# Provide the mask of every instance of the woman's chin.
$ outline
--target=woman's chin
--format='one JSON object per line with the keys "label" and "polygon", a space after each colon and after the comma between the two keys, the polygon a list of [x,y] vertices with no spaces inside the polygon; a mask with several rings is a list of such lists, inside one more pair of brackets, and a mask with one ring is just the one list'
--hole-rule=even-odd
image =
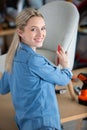
{"label": "woman's chin", "polygon": [[43,44],[42,43],[38,44],[37,48],[38,47],[39,48],[41,48]]}

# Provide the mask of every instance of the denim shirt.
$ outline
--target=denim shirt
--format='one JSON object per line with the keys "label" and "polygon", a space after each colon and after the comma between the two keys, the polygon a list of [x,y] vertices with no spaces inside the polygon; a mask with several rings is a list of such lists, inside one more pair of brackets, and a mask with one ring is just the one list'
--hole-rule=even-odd
{"label": "denim shirt", "polygon": [[16,121],[20,129],[21,130],[35,130],[41,127],[42,126],[48,126],[53,127],[59,130],[61,130],[60,121],[60,114],[59,112],[57,99],[55,93],[55,85],[59,85],[63,86],[68,84],[72,76],[72,74],[70,70],[66,68],[60,70],[60,69],[49,62],[46,58],[35,52],[27,45],[22,43],[20,43],[20,46],[19,46],[15,55],[13,63],[12,71],[11,73],[5,72],[4,73],[0,81],[0,92],[1,94],[5,94],[9,92],[11,92],[12,98],[13,103],[16,114]]}

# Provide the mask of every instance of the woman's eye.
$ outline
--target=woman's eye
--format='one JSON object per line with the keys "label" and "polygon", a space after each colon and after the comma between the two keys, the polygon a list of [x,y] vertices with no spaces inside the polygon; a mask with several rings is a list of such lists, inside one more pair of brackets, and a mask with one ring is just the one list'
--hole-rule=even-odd
{"label": "woman's eye", "polygon": [[36,31],[36,29],[34,28],[32,28],[31,31]]}
{"label": "woman's eye", "polygon": [[[34,28],[32,28],[31,31],[38,31],[40,29]],[[42,27],[41,30],[46,30],[46,27]]]}
{"label": "woman's eye", "polygon": [[46,27],[44,27],[40,30],[46,30]]}

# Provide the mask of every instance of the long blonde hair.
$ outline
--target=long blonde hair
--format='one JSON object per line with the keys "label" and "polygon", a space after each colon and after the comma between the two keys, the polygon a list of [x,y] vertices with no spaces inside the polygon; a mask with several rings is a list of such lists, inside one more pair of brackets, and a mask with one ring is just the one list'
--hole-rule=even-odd
{"label": "long blonde hair", "polygon": [[[20,12],[16,18],[16,28],[18,28],[23,31],[24,31],[24,28],[27,24],[28,20],[32,17],[36,16],[41,17],[43,18],[42,14],[37,10],[36,10],[32,8],[26,8],[24,9]],[[20,42],[20,38],[18,34],[16,33],[18,32],[15,32],[11,45],[7,54],[5,66],[5,70],[9,72],[11,72],[12,68],[13,61],[15,53]]]}

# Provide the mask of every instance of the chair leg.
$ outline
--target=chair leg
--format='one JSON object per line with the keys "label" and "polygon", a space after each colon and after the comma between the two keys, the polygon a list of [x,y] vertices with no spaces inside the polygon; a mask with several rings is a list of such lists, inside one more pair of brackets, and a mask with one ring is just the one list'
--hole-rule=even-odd
{"label": "chair leg", "polygon": [[72,99],[72,100],[76,100],[77,101],[78,100],[73,88],[73,84],[71,80],[69,84],[68,83],[68,88],[70,95]]}

